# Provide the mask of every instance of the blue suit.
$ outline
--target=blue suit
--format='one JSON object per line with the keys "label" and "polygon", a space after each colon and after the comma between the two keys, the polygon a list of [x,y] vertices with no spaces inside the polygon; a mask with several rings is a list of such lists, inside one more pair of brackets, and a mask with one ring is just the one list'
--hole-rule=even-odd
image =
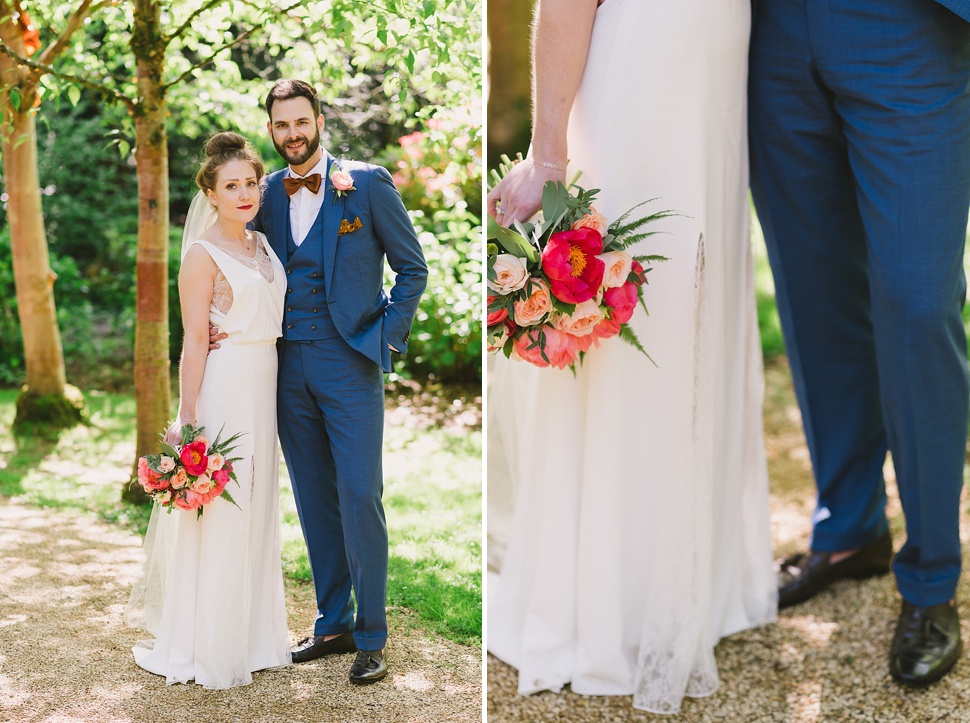
{"label": "blue suit", "polygon": [[[290,169],[270,174],[254,228],[263,231],[288,272],[278,384],[278,413],[280,438],[307,546],[319,609],[313,633],[324,636],[353,630],[358,650],[381,650],[386,637],[387,534],[382,501],[383,482],[381,461],[384,410],[383,373],[391,370],[389,344],[402,353],[406,352],[411,325],[426,284],[427,268],[419,242],[388,171],[363,163],[340,161],[339,166],[353,177],[355,189],[337,197],[328,176],[334,160],[328,156],[328,174],[319,192],[324,194],[322,209],[303,242],[297,248],[290,230],[289,198],[282,184]],[[389,294],[382,288],[385,258],[397,277]],[[352,590],[358,603],[355,618]]]}
{"label": "blue suit", "polygon": [[895,556],[893,567],[902,598],[921,607],[952,600],[960,573],[959,509],[970,397],[966,343],[961,314],[966,296],[963,256],[970,203],[970,22],[969,0],[755,0],[750,60],[749,103],[752,191],[775,278],[778,307],[818,489],[811,548],[820,551],[850,550],[878,539],[887,529],[883,467],[887,448],[891,451],[907,528],[907,540]]}

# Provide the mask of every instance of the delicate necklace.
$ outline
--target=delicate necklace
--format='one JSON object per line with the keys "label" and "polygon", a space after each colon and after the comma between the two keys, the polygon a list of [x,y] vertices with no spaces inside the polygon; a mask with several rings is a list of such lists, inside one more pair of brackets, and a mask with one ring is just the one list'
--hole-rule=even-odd
{"label": "delicate necklace", "polygon": [[247,254],[251,253],[250,240],[250,233],[248,230],[244,230],[244,234],[241,239],[234,237],[227,233],[219,221],[217,221],[216,224],[224,239],[240,244],[245,250]]}

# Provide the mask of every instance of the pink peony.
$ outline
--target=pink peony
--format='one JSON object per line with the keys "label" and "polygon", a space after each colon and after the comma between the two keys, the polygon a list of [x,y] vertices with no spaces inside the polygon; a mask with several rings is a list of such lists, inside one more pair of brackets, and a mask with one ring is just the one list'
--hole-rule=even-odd
{"label": "pink peony", "polygon": [[631,266],[631,271],[633,278],[629,280],[637,286],[641,286],[646,280],[644,269],[638,261],[633,260]]}
{"label": "pink peony", "polygon": [[[491,327],[504,321],[508,318],[508,309],[504,306],[496,311],[489,312],[487,315],[487,326]],[[489,308],[493,303],[498,297],[494,296],[488,296],[487,299]]]}
{"label": "pink peony", "polygon": [[605,263],[596,257],[602,250],[602,237],[595,229],[585,228],[553,233],[542,254],[542,268],[550,282],[552,294],[563,302],[577,304],[593,298],[601,285],[605,269]]}
{"label": "pink peony", "polygon": [[603,287],[612,288],[621,286],[628,281],[632,266],[633,258],[628,254],[622,251],[611,251],[600,255],[598,258],[603,261],[606,267],[603,282]]}
{"label": "pink peony", "polygon": [[538,279],[534,279],[527,287],[529,296],[525,299],[514,302],[514,312],[513,316],[515,323],[519,326],[532,326],[538,324],[552,309],[552,302],[548,284]]}
{"label": "pink peony", "polygon": [[638,300],[638,291],[636,285],[628,282],[619,287],[607,289],[604,295],[604,303],[613,310],[611,316],[621,324],[627,323],[632,316]]}
{"label": "pink peony", "polygon": [[221,494],[230,479],[228,468],[224,467],[214,471],[212,475],[212,479],[214,483],[214,489],[218,490],[218,494]]}
{"label": "pink peony", "polygon": [[605,236],[608,229],[608,222],[605,216],[597,212],[595,208],[591,207],[590,212],[574,222],[571,228],[575,230],[582,228],[590,228],[597,231],[601,236]]}
{"label": "pink peony", "polygon": [[597,324],[604,318],[604,314],[597,303],[593,300],[588,300],[576,306],[573,314],[569,316],[562,315],[556,318],[553,324],[559,331],[576,336],[585,336],[592,333]]}
{"label": "pink peony", "polygon": [[196,476],[205,473],[208,465],[208,458],[205,453],[206,451],[206,445],[204,440],[198,439],[197,440],[183,447],[180,453],[180,459],[185,467],[186,472],[190,475]]}

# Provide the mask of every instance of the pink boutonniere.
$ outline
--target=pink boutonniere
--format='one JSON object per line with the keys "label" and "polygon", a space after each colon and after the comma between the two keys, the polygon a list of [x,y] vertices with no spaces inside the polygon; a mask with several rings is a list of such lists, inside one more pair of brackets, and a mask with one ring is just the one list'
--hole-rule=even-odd
{"label": "pink boutonniere", "polygon": [[335,161],[331,166],[329,177],[335,191],[334,202],[338,198],[352,191],[356,190],[354,184],[352,177],[349,173],[342,170],[337,166]]}

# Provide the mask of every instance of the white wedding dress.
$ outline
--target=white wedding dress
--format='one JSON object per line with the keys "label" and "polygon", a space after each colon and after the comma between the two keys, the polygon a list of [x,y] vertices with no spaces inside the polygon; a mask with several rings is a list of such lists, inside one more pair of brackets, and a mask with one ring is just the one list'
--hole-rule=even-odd
{"label": "white wedding dress", "polygon": [[137,665],[166,678],[168,684],[193,680],[206,688],[221,689],[251,683],[251,671],[290,664],[281,559],[276,401],[277,351],[275,341],[280,336],[286,277],[282,266],[262,234],[256,260],[227,252],[206,241],[195,241],[204,247],[220,269],[209,320],[229,336],[208,356],[198,402],[198,420],[212,442],[221,429],[223,438],[243,432],[232,455],[243,457],[233,465],[239,484],[230,481],[227,488],[239,507],[219,498],[206,505],[201,519],[192,511],[154,509],[145,540],[146,565],[143,579],[134,586],[126,618],[131,625],[148,630],[156,639],[138,642],[133,651]]}
{"label": "white wedding dress", "polygon": [[577,375],[490,356],[488,404],[488,524],[487,645],[490,652],[518,669],[521,695],[571,685],[573,692],[594,695],[633,695],[634,707],[653,712],[678,712],[683,696],[709,696],[719,685],[713,648],[721,637],[776,618],[776,583],[772,564],[767,475],[761,421],[763,383],[750,250],[747,192],[746,73],[751,0],[607,0],[596,13],[588,59],[569,123],[569,177],[582,170],[581,187],[602,189],[596,205],[611,221],[642,200],[660,198],[640,211],[671,209],[681,214],[646,229],[665,232],[642,241],[634,252],[663,254],[671,261],[654,266],[645,289],[649,316],[639,308],[631,323],[657,365],[615,338],[590,351]]}

